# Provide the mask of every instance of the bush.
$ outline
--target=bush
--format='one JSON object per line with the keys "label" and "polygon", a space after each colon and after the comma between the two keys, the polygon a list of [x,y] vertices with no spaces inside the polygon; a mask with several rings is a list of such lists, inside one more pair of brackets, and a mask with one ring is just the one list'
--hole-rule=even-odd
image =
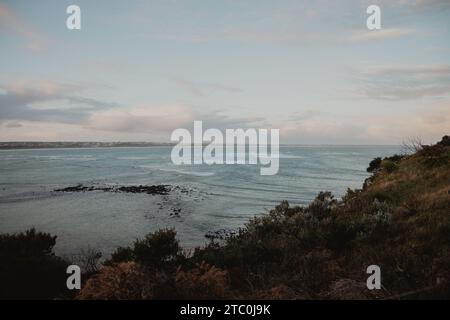
{"label": "bush", "polygon": [[367,168],[367,172],[371,172],[370,173],[374,172],[379,169],[382,161],[381,157],[378,157],[374,159],[369,163],[369,167]]}
{"label": "bush", "polygon": [[25,232],[16,234],[6,234],[0,235],[0,299],[48,299],[59,298],[68,296],[68,291],[66,287],[66,281],[67,277],[66,270],[69,263],[54,255],[53,248],[56,242],[56,236],[52,236],[47,233],[36,232],[34,228]]}
{"label": "bush", "polygon": [[122,263],[119,263],[113,266],[106,266],[101,269],[99,273],[93,276],[88,280],[79,293],[76,298],[81,300],[90,299],[99,300],[122,299],[141,299],[152,298],[146,289],[146,282],[144,273],[135,262],[126,262]]}
{"label": "bush", "polygon": [[178,256],[181,249],[179,245],[179,242],[176,238],[176,232],[172,229],[162,229],[164,230],[159,230],[146,236],[143,240],[137,240],[134,244],[134,253],[136,261],[144,264],[159,265],[163,264],[168,261],[175,260]]}
{"label": "bush", "polygon": [[406,155],[400,155],[396,154],[394,155],[389,157],[385,157],[384,160],[389,160],[397,164],[401,162],[400,161],[406,158]]}
{"label": "bush", "polygon": [[133,261],[135,258],[133,249],[129,247],[118,247],[115,252],[112,253],[111,258],[103,263],[106,265],[111,265],[115,263]]}
{"label": "bush", "polygon": [[81,249],[79,253],[75,255],[71,258],[72,263],[77,265],[81,268],[84,277],[88,277],[98,272],[101,266],[100,260],[102,257],[102,253],[89,246],[85,249]]}
{"label": "bush", "polygon": [[149,233],[144,239],[139,239],[134,242],[132,247],[119,247],[112,255],[110,260],[104,263],[107,265],[120,262],[135,261],[147,266],[160,267],[172,263],[176,264],[176,262],[183,258],[183,253],[178,241],[176,238],[176,232],[172,229],[162,229],[153,233]]}
{"label": "bush", "polygon": [[337,201],[331,193],[332,192],[320,192],[312,202],[307,208],[307,211],[311,216],[320,220],[330,215],[332,209],[337,203]]}
{"label": "bush", "polygon": [[231,297],[227,272],[220,269],[214,266],[209,265],[203,261],[203,262],[198,265],[194,268],[188,271],[184,271],[179,268],[176,273],[175,280],[178,297],[192,299],[222,299]]}
{"label": "bush", "polygon": [[423,161],[428,168],[437,167],[444,165],[449,165],[450,161],[450,149],[447,145],[448,143],[445,136],[442,141],[436,145],[430,146],[424,146],[420,153],[423,157]]}
{"label": "bush", "polygon": [[443,147],[450,147],[450,136],[446,135],[444,136],[443,137],[439,143],[438,141],[438,145],[442,146]]}
{"label": "bush", "polygon": [[398,164],[391,160],[388,160],[386,159],[382,161],[382,166],[385,171],[389,173],[391,173],[397,170],[399,166],[398,165]]}
{"label": "bush", "polygon": [[372,210],[372,214],[377,225],[386,225],[390,223],[391,219],[391,209],[390,205],[386,202],[382,202],[377,199],[375,199],[372,205],[371,210]]}

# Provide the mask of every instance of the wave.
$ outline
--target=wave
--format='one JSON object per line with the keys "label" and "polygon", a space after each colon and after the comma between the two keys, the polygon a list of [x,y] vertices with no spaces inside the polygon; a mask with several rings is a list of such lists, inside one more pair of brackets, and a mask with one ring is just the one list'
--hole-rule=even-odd
{"label": "wave", "polygon": [[191,171],[176,169],[163,168],[159,168],[154,166],[146,165],[143,165],[139,166],[139,167],[147,169],[160,170],[158,171],[170,172],[188,175],[203,177],[212,176],[216,174],[214,172],[198,171]]}
{"label": "wave", "polygon": [[120,160],[153,160],[156,158],[154,157],[135,156],[129,156],[127,157],[118,157],[115,159]]}
{"label": "wave", "polygon": [[327,155],[336,156],[343,155],[347,156],[351,155],[353,156],[357,155],[361,155],[361,153],[355,152],[322,152],[318,154],[321,155]]}
{"label": "wave", "polygon": [[[258,159],[259,156],[259,158],[270,159],[270,158],[275,156],[276,155],[272,154],[269,152],[267,156],[263,156],[259,155],[256,153],[249,153],[251,154],[246,153],[245,156],[246,161],[250,156],[254,157]],[[300,159],[305,158],[304,156],[288,154],[286,153],[279,153],[278,158],[283,159],[283,158],[290,159],[288,158],[296,159]],[[237,153],[236,156],[241,156],[244,154],[242,153]]]}
{"label": "wave", "polygon": [[38,160],[45,161],[95,161],[98,159],[89,155],[78,156],[74,155],[75,156],[34,156],[33,158]]}

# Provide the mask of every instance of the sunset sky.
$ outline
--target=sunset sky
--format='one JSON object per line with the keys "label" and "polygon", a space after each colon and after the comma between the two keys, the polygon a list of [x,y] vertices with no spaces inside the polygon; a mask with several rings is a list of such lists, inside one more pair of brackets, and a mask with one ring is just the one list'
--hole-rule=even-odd
{"label": "sunset sky", "polygon": [[[36,1],[0,1],[0,141],[169,141],[173,128],[192,127],[194,120],[204,120],[204,127],[224,128],[280,128],[281,143],[318,144],[398,144],[409,137],[420,137],[426,142],[435,142],[450,130],[450,0],[357,0],[351,1],[247,0],[76,1],[46,0]],[[382,15],[382,30],[369,31],[366,27],[366,8],[371,4],[380,5]],[[66,25],[66,6],[77,3],[81,8],[81,30],[67,30]]]}

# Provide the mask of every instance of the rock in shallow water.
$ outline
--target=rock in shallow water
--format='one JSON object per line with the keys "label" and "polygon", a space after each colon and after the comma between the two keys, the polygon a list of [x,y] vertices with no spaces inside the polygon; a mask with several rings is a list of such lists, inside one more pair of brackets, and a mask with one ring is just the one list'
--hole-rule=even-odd
{"label": "rock in shallow water", "polygon": [[150,185],[128,186],[118,186],[106,187],[90,186],[86,186],[79,184],[80,185],[72,186],[60,189],[55,189],[54,192],[75,192],[98,191],[110,192],[131,193],[144,193],[154,195],[164,195],[168,194],[171,190],[171,186],[167,185]]}

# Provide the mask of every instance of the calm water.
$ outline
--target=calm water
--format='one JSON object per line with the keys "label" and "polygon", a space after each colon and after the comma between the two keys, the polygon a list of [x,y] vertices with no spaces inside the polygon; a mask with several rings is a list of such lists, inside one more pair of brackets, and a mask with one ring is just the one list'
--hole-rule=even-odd
{"label": "calm water", "polygon": [[[365,169],[374,157],[391,155],[399,151],[399,146],[280,146],[280,170],[277,176],[260,176],[258,166],[240,165],[218,165],[174,166],[170,160],[171,147],[133,148],[15,150],[0,151],[0,232],[16,232],[31,227],[58,235],[56,250],[58,254],[74,254],[89,246],[97,248],[107,254],[118,246],[128,245],[136,238],[156,229],[164,227],[175,227],[184,246],[191,247],[205,242],[205,232],[224,228],[238,228],[254,215],[264,213],[282,200],[287,200],[293,204],[307,204],[319,191],[328,190],[340,197],[348,187],[360,187],[367,176]],[[168,184],[185,188],[190,192],[173,191],[167,195],[125,194],[98,191],[81,193],[61,193],[52,191],[58,188],[81,184],[88,185],[111,185]],[[180,210],[179,216],[173,215],[174,210]]]}

